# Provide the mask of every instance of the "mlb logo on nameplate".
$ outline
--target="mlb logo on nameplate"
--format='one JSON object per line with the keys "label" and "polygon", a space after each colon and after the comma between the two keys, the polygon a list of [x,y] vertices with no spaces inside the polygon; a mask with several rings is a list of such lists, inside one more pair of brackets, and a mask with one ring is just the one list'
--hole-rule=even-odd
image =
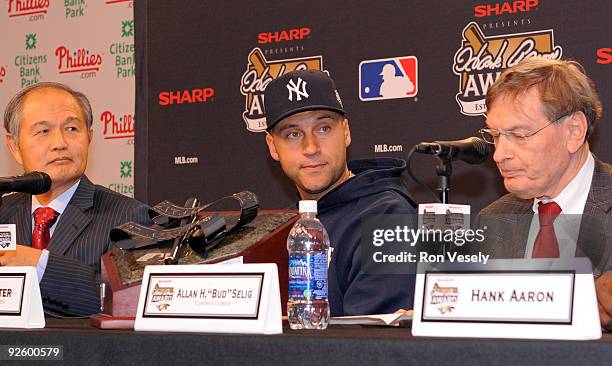
{"label": "mlb logo on nameplate", "polygon": [[360,89],[359,96],[362,101],[367,101],[402,98],[407,98],[416,96],[418,89],[418,64],[416,56],[404,56],[384,59],[366,60],[361,62],[359,66],[359,79]]}

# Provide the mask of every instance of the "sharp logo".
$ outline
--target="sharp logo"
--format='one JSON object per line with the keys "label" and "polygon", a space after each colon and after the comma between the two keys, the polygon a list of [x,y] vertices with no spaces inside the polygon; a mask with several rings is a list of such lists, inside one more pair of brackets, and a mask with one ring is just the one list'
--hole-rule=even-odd
{"label": "sharp logo", "polygon": [[276,43],[276,42],[289,41],[301,40],[307,37],[311,34],[311,28],[305,27],[303,28],[297,28],[279,31],[273,32],[269,32],[259,33],[257,37],[259,44]]}
{"label": "sharp logo", "polygon": [[60,74],[75,73],[81,73],[81,78],[95,77],[100,70],[100,66],[102,63],[102,58],[101,54],[98,54],[84,48],[80,48],[75,51],[72,51],[65,46],[58,46],[55,53],[58,59],[58,64],[57,69]]}
{"label": "sharp logo", "polygon": [[474,17],[486,17],[496,15],[513,14],[519,12],[529,12],[537,8],[539,4],[539,0],[519,0],[515,1],[507,1],[502,3],[478,5],[474,7]]}
{"label": "sharp logo", "polygon": [[597,58],[597,63],[603,65],[612,64],[612,48],[600,48],[597,50],[597,54],[598,60]]}
{"label": "sharp logo", "polygon": [[[289,72],[295,70],[308,69],[323,70],[323,61],[322,56],[305,57],[272,61],[268,61],[259,48],[255,48],[249,53],[247,68],[245,72],[242,76],[240,92],[245,96],[246,102],[243,117],[247,130],[254,132],[264,132],[267,126],[266,123],[264,105],[264,92],[266,87],[272,80]],[[302,97],[305,95],[301,94],[296,97]]]}
{"label": "sharp logo", "polygon": [[188,90],[164,91],[159,93],[159,105],[164,106],[175,104],[181,104],[186,103],[190,104],[195,103],[204,103],[211,100],[215,93],[213,88],[207,87],[209,88],[199,88]]}
{"label": "sharp logo", "polygon": [[127,139],[134,138],[135,128],[135,121],[132,114],[125,114],[117,118],[115,114],[110,111],[104,111],[100,116],[100,121],[104,124],[103,133],[104,139]]}
{"label": "sharp logo", "polygon": [[464,29],[461,46],[455,53],[453,65],[453,72],[460,78],[459,92],[456,96],[456,100],[460,107],[462,114],[470,116],[478,116],[486,114],[485,96],[488,89],[499,76],[504,69],[515,65],[525,58],[536,56],[540,56],[551,59],[560,59],[562,55],[562,47],[555,44],[553,29],[524,33],[519,33],[485,37],[477,24],[471,21]]}
{"label": "sharp logo", "polygon": [[45,15],[48,11],[50,4],[50,0],[8,0],[8,16],[12,18],[13,17],[20,17],[27,16],[30,21],[35,20],[43,19]]}

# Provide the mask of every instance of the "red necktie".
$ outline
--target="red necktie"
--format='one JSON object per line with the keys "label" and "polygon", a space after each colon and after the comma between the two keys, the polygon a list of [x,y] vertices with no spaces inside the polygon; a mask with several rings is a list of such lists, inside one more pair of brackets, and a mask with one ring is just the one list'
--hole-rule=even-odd
{"label": "red necktie", "polygon": [[50,241],[50,229],[56,221],[59,216],[59,213],[49,207],[40,207],[35,210],[33,214],[35,223],[34,228],[32,235],[32,247],[36,249],[46,249]]}
{"label": "red necktie", "polygon": [[555,220],[561,212],[560,206],[554,202],[544,203],[540,202],[538,208],[540,229],[535,241],[532,256],[532,258],[559,258],[559,247],[553,224]]}

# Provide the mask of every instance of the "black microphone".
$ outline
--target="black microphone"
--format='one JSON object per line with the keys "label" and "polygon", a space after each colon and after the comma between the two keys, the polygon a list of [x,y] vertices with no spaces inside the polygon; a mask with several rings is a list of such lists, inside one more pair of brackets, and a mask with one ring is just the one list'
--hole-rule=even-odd
{"label": "black microphone", "polygon": [[479,164],[485,161],[491,154],[491,150],[488,144],[482,139],[475,137],[471,137],[463,140],[451,141],[445,141],[423,142],[416,145],[415,150],[420,153],[434,155],[451,160],[455,160],[459,159],[464,161],[469,164]]}
{"label": "black microphone", "polygon": [[50,176],[48,174],[41,172],[31,172],[21,176],[5,177],[0,178],[0,194],[12,192],[19,192],[28,193],[34,195],[42,194],[48,192],[51,187],[52,183]]}

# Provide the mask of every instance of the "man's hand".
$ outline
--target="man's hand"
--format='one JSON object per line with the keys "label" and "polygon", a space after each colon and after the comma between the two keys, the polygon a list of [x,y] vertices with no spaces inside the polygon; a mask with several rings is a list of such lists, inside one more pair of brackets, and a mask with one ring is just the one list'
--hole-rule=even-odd
{"label": "man's hand", "polygon": [[612,331],[612,271],[608,271],[598,278],[595,282],[596,291],[598,303],[601,326],[608,331]]}
{"label": "man's hand", "polygon": [[0,266],[31,266],[36,267],[38,263],[42,250],[32,248],[28,246],[20,245],[16,245],[17,249],[14,251],[0,251]]}

